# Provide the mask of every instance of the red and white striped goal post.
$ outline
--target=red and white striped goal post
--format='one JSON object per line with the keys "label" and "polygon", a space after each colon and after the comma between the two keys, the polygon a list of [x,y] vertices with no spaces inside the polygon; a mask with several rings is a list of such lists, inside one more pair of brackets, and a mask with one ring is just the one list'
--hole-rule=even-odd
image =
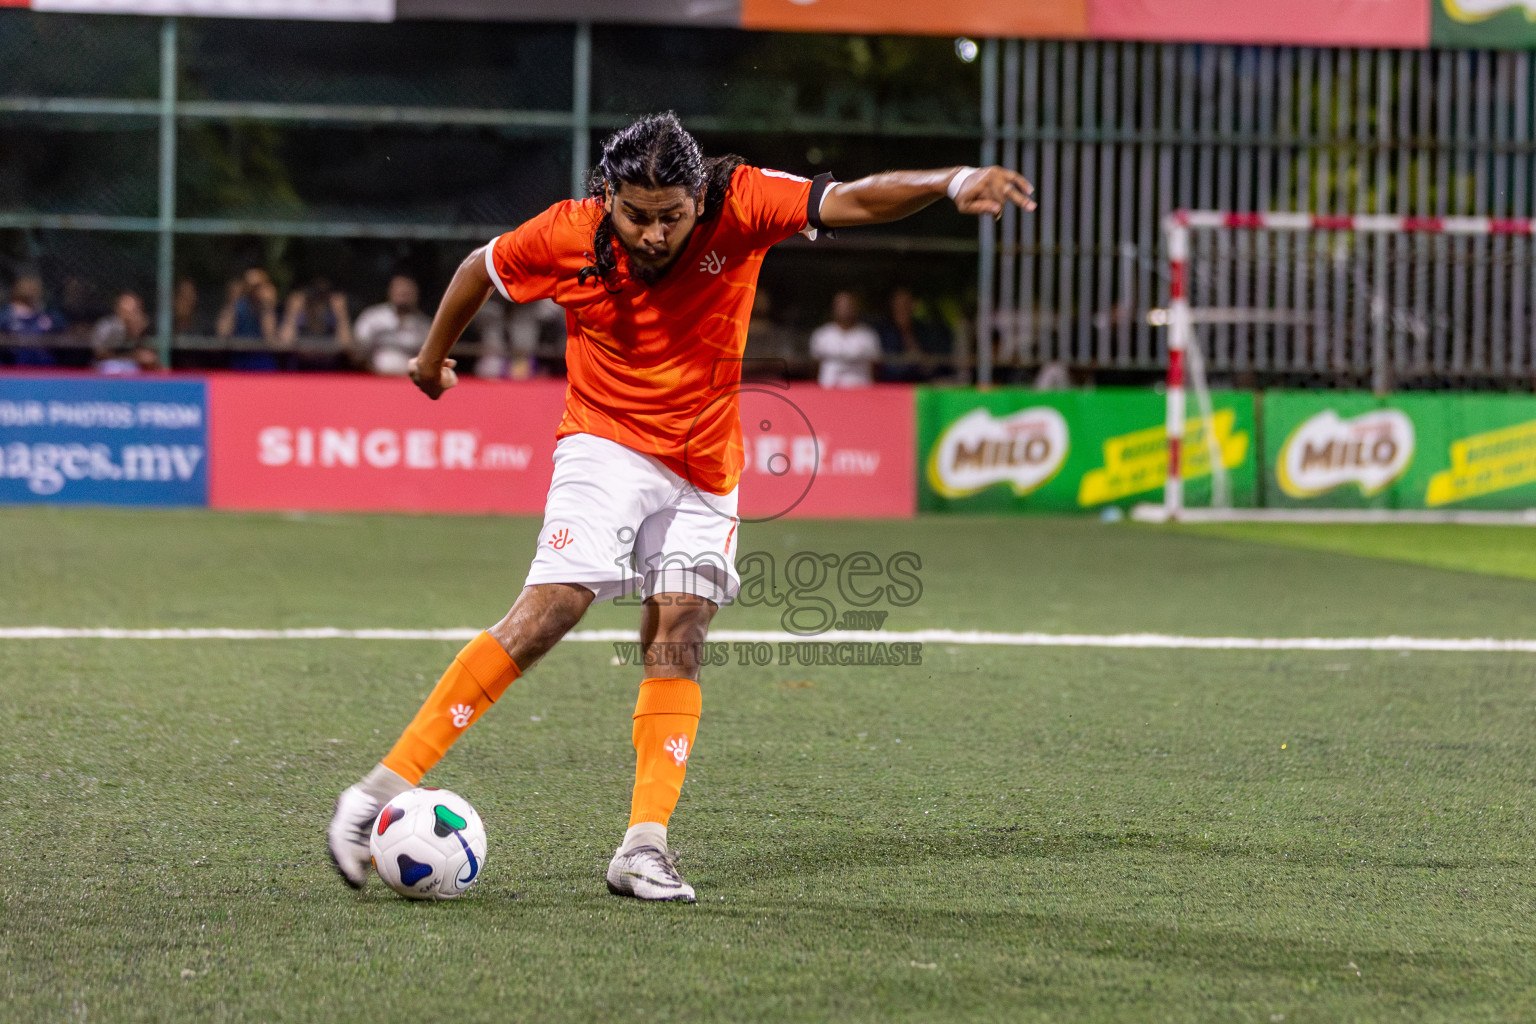
{"label": "red and white striped goal post", "polygon": [[1186,410],[1184,354],[1193,338],[1191,309],[1188,294],[1188,268],[1190,232],[1198,230],[1346,231],[1376,234],[1431,234],[1473,236],[1536,236],[1536,219],[1463,216],[1428,217],[1369,214],[1323,214],[1299,212],[1240,212],[1209,210],[1176,210],[1166,216],[1163,224],[1169,255],[1168,364],[1166,381],[1168,470],[1164,492],[1164,513],[1167,519],[1178,519],[1184,510],[1181,456],[1183,448]]}

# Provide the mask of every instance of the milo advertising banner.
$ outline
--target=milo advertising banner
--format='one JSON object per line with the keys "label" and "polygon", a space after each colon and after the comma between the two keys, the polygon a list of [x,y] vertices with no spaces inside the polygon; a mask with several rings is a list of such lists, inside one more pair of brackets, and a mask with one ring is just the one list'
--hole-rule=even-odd
{"label": "milo advertising banner", "polygon": [[[1048,393],[1007,387],[988,391],[965,389],[918,389],[919,508],[924,511],[1082,511],[1160,499],[1167,472],[1164,396],[1142,388]],[[1234,505],[1253,505],[1256,480],[1253,395],[1219,391],[1213,395],[1214,448],[1228,474]],[[1182,468],[1190,504],[1209,502],[1212,446],[1197,415],[1188,419]]]}
{"label": "milo advertising banner", "polygon": [[1439,47],[1525,49],[1536,47],[1536,0],[1430,0],[1432,19],[1431,33],[1432,45]]}
{"label": "milo advertising banner", "polygon": [[1502,509],[1536,507],[1536,398],[1519,395],[1405,394],[1380,399],[1368,394],[1334,392],[1267,392],[1263,399],[1266,477],[1265,504],[1273,506],[1372,507],[1418,509]]}

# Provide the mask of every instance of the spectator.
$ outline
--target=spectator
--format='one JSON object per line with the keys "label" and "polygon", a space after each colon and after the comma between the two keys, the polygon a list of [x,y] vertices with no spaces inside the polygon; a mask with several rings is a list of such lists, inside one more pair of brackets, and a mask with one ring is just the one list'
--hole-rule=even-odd
{"label": "spectator", "polygon": [[333,288],[328,280],[316,277],[306,289],[290,294],[278,334],[280,346],[292,350],[300,338],[330,341],[332,346],[298,353],[296,357],[299,369],[336,369],[344,358],[350,355],[353,344],[352,326],[345,294]]}
{"label": "spectator", "polygon": [[787,376],[796,376],[806,372],[805,358],[794,332],[773,317],[771,297],[760,285],[755,296],[747,331],[745,357],[749,360],[762,362],[773,369],[764,371]]}
{"label": "spectator", "polygon": [[[16,279],[11,290],[10,301],[0,311],[0,335],[8,335],[12,341],[22,338],[60,334],[64,326],[63,318],[57,313],[46,310],[43,299],[43,281],[35,273],[25,273]],[[16,365],[47,366],[55,365],[56,361],[53,348],[42,346],[18,346],[11,349],[11,359]]]}
{"label": "spectator", "polygon": [[566,333],[565,310],[550,299],[514,305],[508,316],[507,333],[511,355],[509,374],[513,379],[545,375],[562,375]]}
{"label": "spectator", "polygon": [[109,303],[104,300],[94,282],[76,274],[68,274],[64,278],[58,292],[57,309],[66,324],[65,333],[79,340],[83,349],[86,345],[96,320],[110,313]]}
{"label": "spectator", "polygon": [[481,351],[473,369],[477,377],[522,380],[548,373],[549,368],[540,362],[541,351],[551,363],[565,332],[565,313],[556,303],[548,299],[522,304],[509,304],[494,294],[472,321],[471,328],[478,331]]}
{"label": "spectator", "polygon": [[235,351],[230,355],[230,368],[240,370],[272,371],[278,369],[277,359],[271,350],[278,344],[277,290],[265,269],[253,267],[229,282],[225,305],[218,315],[216,333],[218,338],[260,342],[264,349]]}
{"label": "spectator", "polygon": [[390,280],[388,287],[388,301],[363,310],[354,326],[354,334],[360,354],[374,374],[400,376],[406,375],[408,361],[418,353],[430,327],[430,320],[418,309],[419,291],[416,281],[403,274],[396,274]]}
{"label": "spectator", "polygon": [[173,333],[178,336],[202,334],[198,314],[199,296],[195,282],[190,277],[183,277],[176,282],[173,299]]}
{"label": "spectator", "polygon": [[879,336],[872,328],[860,320],[857,299],[850,291],[840,291],[834,295],[832,303],[832,321],[817,328],[811,335],[810,349],[812,357],[820,361],[818,380],[823,388],[851,388],[869,386],[873,380],[873,367],[880,360],[881,348]]}
{"label": "spectator", "polygon": [[948,331],[943,325],[916,315],[916,301],[911,291],[899,286],[891,295],[889,317],[878,326],[884,360],[881,378],[888,381],[921,382],[933,378],[939,362],[951,354],[951,339]]}
{"label": "spectator", "polygon": [[100,372],[111,374],[129,374],[160,369],[159,359],[149,335],[150,322],[140,297],[132,290],[125,290],[116,297],[112,313],[96,322],[90,337],[95,368]]}
{"label": "spectator", "polygon": [[472,331],[479,337],[479,354],[474,361],[473,374],[478,377],[489,379],[509,378],[511,369],[507,331],[507,314],[509,303],[494,292],[476,314],[465,333],[467,337]]}

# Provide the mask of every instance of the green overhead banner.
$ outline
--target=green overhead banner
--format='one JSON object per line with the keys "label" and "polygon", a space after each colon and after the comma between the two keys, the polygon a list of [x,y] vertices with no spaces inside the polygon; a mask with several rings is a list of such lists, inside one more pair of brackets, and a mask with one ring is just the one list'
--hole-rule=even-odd
{"label": "green overhead banner", "polygon": [[1430,0],[1431,16],[1431,43],[1435,47],[1462,48],[1526,49],[1536,48],[1536,0]]}
{"label": "green overhead banner", "polygon": [[[1160,499],[1167,472],[1165,397],[1144,389],[1111,389],[1071,392],[1037,392],[1017,387],[989,390],[923,388],[917,392],[919,508],[924,511],[1084,511]],[[1199,416],[1188,419],[1183,467],[1190,504],[1209,504],[1213,447],[1228,473],[1234,505],[1253,505],[1257,474],[1254,439],[1254,398],[1250,392],[1213,393],[1214,429],[1208,442]]]}
{"label": "green overhead banner", "polygon": [[1536,506],[1536,397],[1522,395],[1406,394],[1380,398],[1361,392],[1266,392],[1263,397],[1265,505],[1279,507],[1369,507],[1411,509],[1521,509]]}

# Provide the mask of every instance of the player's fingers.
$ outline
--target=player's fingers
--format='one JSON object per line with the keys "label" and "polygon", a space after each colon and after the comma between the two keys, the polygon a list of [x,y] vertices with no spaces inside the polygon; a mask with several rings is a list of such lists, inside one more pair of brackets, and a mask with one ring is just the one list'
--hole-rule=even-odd
{"label": "player's fingers", "polygon": [[1006,170],[1006,176],[1007,183],[1011,186],[1016,187],[1027,193],[1033,193],[1034,189],[1032,183],[1019,172],[1012,170]]}
{"label": "player's fingers", "polygon": [[1036,204],[1022,189],[1015,187],[1010,187],[1008,191],[1008,199],[1015,203],[1025,210],[1033,210]]}

